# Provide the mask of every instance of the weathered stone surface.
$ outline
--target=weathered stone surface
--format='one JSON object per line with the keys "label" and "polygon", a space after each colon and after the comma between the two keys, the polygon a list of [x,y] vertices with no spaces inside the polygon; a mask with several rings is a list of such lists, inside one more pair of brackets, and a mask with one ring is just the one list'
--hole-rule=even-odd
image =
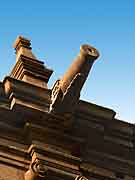
{"label": "weathered stone surface", "polygon": [[18,36],[13,46],[15,48],[16,52],[16,61],[18,61],[21,55],[23,55],[30,58],[35,59],[37,59],[34,54],[33,54],[31,50],[32,48],[29,46],[31,45],[30,40],[27,39],[21,36]]}
{"label": "weathered stone surface", "polygon": [[[131,124],[115,119],[115,111],[104,107],[80,100],[79,97],[81,89],[87,77],[95,58],[99,55],[96,49],[92,47],[84,46],[83,47],[79,56],[75,62],[61,80],[57,81],[52,89],[47,89],[47,83],[53,71],[44,67],[43,62],[39,61],[32,52],[29,40],[20,36],[16,41],[15,45],[17,61],[10,75],[4,78],[3,82],[0,82],[0,180],[60,180],[114,180],[118,179],[131,180],[135,180],[135,135],[135,125]],[[55,105],[54,111],[50,111],[50,107]]]}
{"label": "weathered stone surface", "polygon": [[12,71],[11,72],[10,76],[16,79],[24,81],[29,83],[43,88],[47,88],[47,83],[53,71],[45,67],[43,62],[38,60],[32,52],[30,45],[31,45],[30,40],[27,39],[23,37],[19,36],[16,40],[14,46],[14,47],[16,51],[16,63]]}
{"label": "weathered stone surface", "polygon": [[55,83],[53,88],[52,91],[52,97],[51,95],[52,102],[50,108],[50,112],[65,114],[70,114],[73,112],[77,105],[79,100],[81,90],[86,80],[90,70],[94,62],[98,57],[99,56],[99,52],[93,47],[88,45],[82,45],[80,49],[80,52],[78,56],[68,70],[64,75],[61,80],[59,80]]}
{"label": "weathered stone surface", "polygon": [[24,180],[24,171],[18,169],[14,167],[12,167],[8,165],[0,164],[0,180]]}

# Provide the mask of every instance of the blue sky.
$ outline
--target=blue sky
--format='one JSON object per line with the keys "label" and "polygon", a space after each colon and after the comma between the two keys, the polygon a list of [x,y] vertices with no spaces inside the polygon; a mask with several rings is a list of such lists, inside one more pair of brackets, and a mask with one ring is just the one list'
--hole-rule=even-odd
{"label": "blue sky", "polygon": [[83,99],[100,105],[114,109],[117,113],[117,118],[134,123],[135,121],[135,114],[134,110],[135,104],[135,30],[135,0],[101,0],[70,0],[66,1],[58,0],[42,0],[36,1],[32,0],[26,1],[27,0],[19,1],[15,0],[9,1],[6,0],[1,2],[0,9],[0,79],[2,80],[4,76],[9,73],[15,61],[14,49],[11,46],[18,35],[22,35],[32,40],[33,51],[38,58],[44,61],[46,66],[53,69],[54,73],[49,83],[49,87],[53,86],[54,81],[62,76],[78,53],[80,45],[84,43],[89,43],[96,47],[100,52],[101,56],[95,63],[81,94],[81,99]]}

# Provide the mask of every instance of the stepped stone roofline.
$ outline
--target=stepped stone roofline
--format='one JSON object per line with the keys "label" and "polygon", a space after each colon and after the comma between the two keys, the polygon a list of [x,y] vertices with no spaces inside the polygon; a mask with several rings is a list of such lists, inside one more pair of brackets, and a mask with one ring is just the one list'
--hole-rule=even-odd
{"label": "stepped stone roofline", "polygon": [[60,180],[88,180],[92,179],[103,180],[114,180],[118,179],[131,180],[135,179],[135,125],[119,120],[115,118],[116,113],[114,110],[81,100],[80,94],[84,84],[93,66],[95,61],[99,56],[98,50],[89,45],[82,45],[79,54],[62,78],[56,81],[50,90],[47,85],[53,71],[47,68],[42,61],[38,60],[32,51],[31,42],[26,38],[19,36],[15,41],[14,46],[16,53],[16,62],[9,76],[6,76],[0,84],[0,179],[9,180]]}

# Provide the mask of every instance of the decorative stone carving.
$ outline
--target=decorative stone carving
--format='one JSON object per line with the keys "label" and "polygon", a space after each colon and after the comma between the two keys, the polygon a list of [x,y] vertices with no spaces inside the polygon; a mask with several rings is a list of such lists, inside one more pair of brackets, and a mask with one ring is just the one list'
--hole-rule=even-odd
{"label": "decorative stone carving", "polygon": [[41,180],[46,178],[47,172],[48,170],[42,162],[36,159],[30,166],[29,170],[25,173],[25,180]]}
{"label": "decorative stone carving", "polygon": [[88,180],[86,177],[82,176],[78,176],[74,179],[77,180]]}
{"label": "decorative stone carving", "polygon": [[63,94],[60,88],[60,80],[57,80],[54,85],[52,91],[51,98],[52,102],[50,107],[50,111],[54,111],[52,110],[56,108],[58,104],[60,104],[62,100]]}
{"label": "decorative stone carving", "polygon": [[76,59],[65,74],[64,75],[61,80],[56,81],[52,90],[52,94],[51,98],[52,102],[50,106],[50,112],[57,113],[64,113],[62,114],[68,113],[72,113],[74,110],[79,100],[81,90],[86,80],[90,70],[95,60],[99,57],[99,53],[98,52],[94,47],[87,45],[82,45],[80,49],[80,53]]}
{"label": "decorative stone carving", "polygon": [[44,166],[42,162],[38,160],[34,160],[36,161],[32,163],[31,168],[32,169],[34,173],[38,174],[38,176],[43,177],[45,177],[48,169]]}

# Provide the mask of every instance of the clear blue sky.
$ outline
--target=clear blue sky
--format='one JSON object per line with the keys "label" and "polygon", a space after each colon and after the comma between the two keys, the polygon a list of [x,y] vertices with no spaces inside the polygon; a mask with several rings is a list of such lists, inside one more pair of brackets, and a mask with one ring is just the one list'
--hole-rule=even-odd
{"label": "clear blue sky", "polygon": [[99,50],[101,55],[94,65],[91,73],[82,91],[81,98],[88,101],[114,109],[117,113],[117,115],[120,119],[134,123],[135,121],[135,0],[70,0],[66,1],[62,0],[28,0],[19,1],[15,0],[6,0],[1,2],[0,9],[0,79],[2,80],[4,76],[8,74],[15,62],[15,56],[12,44],[18,35],[22,35],[32,40],[33,51],[38,58],[44,61],[47,66],[54,69],[54,73],[49,83],[50,88],[55,80],[61,77],[78,53],[80,45],[84,43],[88,43],[94,45]]}

